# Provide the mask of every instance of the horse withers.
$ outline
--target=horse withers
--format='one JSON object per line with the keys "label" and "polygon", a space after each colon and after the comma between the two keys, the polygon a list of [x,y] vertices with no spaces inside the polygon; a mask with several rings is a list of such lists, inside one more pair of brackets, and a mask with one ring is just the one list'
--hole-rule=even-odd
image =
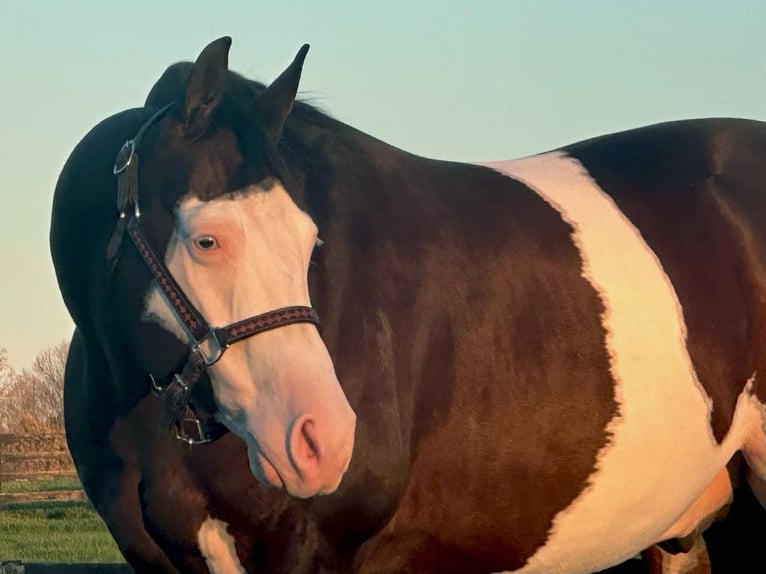
{"label": "horse withers", "polygon": [[372,138],[294,99],[306,48],[269,88],[227,71],[228,37],[209,44],[194,64],[172,65],[154,86],[145,107],[121,112],[97,125],[73,151],[56,186],[50,244],[61,291],[77,327],[67,366],[65,400],[68,441],[86,491],[136,572],[583,573],[608,568],[665,539],[684,537],[731,498],[727,462],[740,451],[756,493],[766,480],[765,343],[766,179],[766,127],[757,122],[721,119],[669,123],[598,138],[526,159],[477,166],[416,157]]}

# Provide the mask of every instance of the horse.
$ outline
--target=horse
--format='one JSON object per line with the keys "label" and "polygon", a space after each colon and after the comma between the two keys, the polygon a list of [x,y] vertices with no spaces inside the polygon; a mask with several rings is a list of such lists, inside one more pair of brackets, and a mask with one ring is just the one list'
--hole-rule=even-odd
{"label": "horse", "polygon": [[[84,488],[134,572],[443,573],[589,573],[619,564],[658,542],[687,538],[730,502],[733,484],[745,479],[763,506],[766,481],[766,344],[766,196],[766,124],[740,119],[702,119],[665,123],[599,137],[526,158],[479,165],[422,158],[386,144],[295,98],[308,45],[267,88],[228,70],[229,37],[206,45],[194,63],[172,65],[152,88],[145,106],[118,112],[87,132],[65,163],[55,189],[50,232],[51,253],[62,297],[76,325],[65,374],[66,437]],[[739,456],[745,463],[734,476],[730,462]]]}

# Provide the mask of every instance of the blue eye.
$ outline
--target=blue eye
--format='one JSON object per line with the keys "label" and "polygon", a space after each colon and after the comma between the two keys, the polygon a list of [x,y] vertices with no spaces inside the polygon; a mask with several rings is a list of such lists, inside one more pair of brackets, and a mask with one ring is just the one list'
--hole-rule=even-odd
{"label": "blue eye", "polygon": [[200,236],[194,239],[194,243],[197,248],[203,251],[209,251],[217,248],[218,246],[217,240],[212,236],[204,235],[206,236]]}

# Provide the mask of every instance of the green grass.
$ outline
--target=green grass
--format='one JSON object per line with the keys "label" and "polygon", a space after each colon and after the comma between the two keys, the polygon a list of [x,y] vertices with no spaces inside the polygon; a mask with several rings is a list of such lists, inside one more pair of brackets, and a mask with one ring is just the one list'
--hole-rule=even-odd
{"label": "green grass", "polygon": [[93,508],[88,502],[74,501],[46,502],[7,504],[0,508],[0,560],[20,560],[26,562],[60,562],[64,563],[95,562],[111,563],[124,561],[109,533]]}
{"label": "green grass", "polygon": [[81,487],[78,477],[54,477],[49,479],[35,480],[16,480],[3,482],[0,492],[5,493],[36,492],[62,490],[79,490]]}

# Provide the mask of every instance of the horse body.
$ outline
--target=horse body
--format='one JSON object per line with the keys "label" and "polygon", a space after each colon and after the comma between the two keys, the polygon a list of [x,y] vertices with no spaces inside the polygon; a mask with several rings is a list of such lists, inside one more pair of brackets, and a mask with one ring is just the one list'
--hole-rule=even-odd
{"label": "horse body", "polygon": [[[231,433],[209,444],[190,447],[156,428],[164,406],[150,391],[147,373],[170,373],[182,362],[185,346],[172,327],[172,313],[159,322],[147,314],[152,278],[128,246],[111,274],[105,254],[115,221],[113,159],[123,141],[133,136],[156,108],[182,97],[198,64],[172,66],[153,89],[146,108],[119,113],[93,129],[72,153],[57,187],[50,239],[61,290],[77,326],[66,373],[67,438],[85,488],[136,572],[535,572],[586,573],[613,565],[663,539],[684,535],[731,494],[725,467],[737,450],[745,455],[754,485],[766,479],[764,307],[764,250],[766,125],[739,120],[698,120],[666,124],[607,136],[527,159],[479,166],[423,159],[387,145],[298,103],[287,117],[276,147],[283,166],[265,170],[314,223],[324,244],[308,274],[308,293],[322,320],[321,336],[357,422],[351,465],[332,495],[301,499],[259,482],[270,478],[252,463],[254,447]],[[163,164],[184,191],[162,201],[166,214],[146,200],[150,239],[173,270],[172,234],[178,206],[201,189],[211,180],[188,175],[194,164],[170,161],[159,146],[175,118],[169,117],[152,129],[160,133],[141,154],[141,194],[158,188]],[[266,89],[228,73],[223,100],[259,101]],[[221,387],[214,375],[195,389],[198,403],[221,413]],[[323,396],[307,390],[306,403]]]}

